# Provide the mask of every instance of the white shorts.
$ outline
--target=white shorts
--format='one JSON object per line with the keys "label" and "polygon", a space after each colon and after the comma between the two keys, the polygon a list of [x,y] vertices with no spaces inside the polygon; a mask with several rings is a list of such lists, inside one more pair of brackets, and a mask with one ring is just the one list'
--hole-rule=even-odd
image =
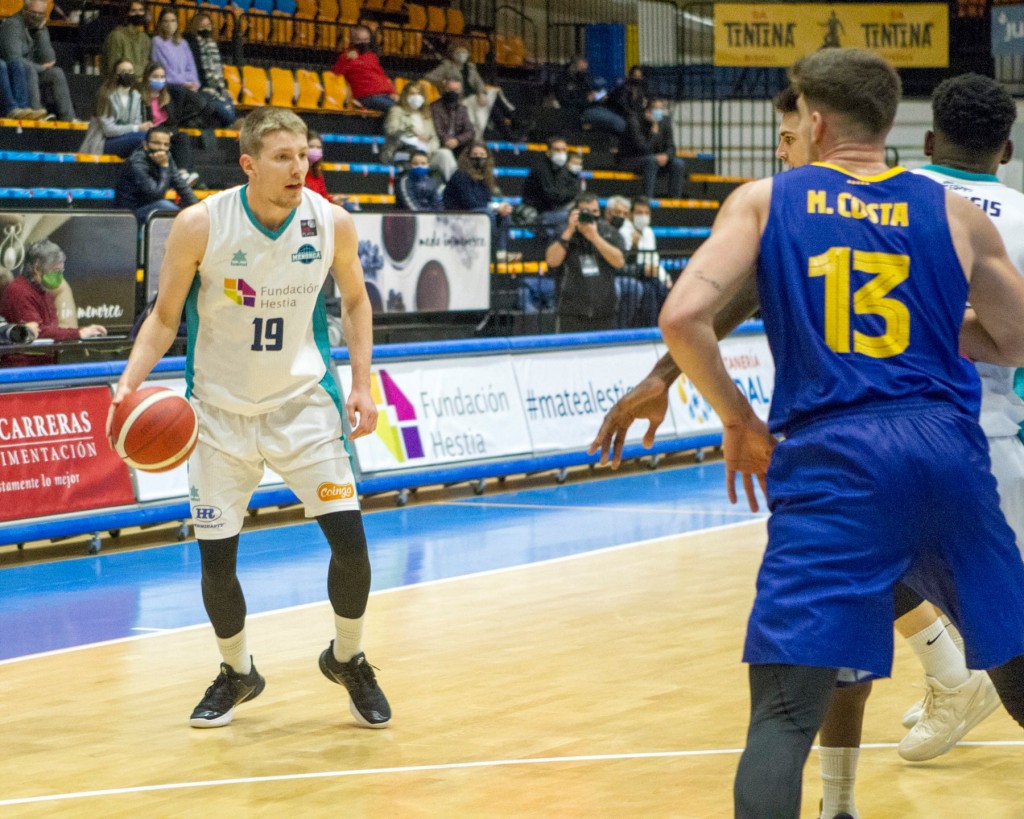
{"label": "white shorts", "polygon": [[1024,558],[1024,445],[1018,437],[1008,437],[992,438],[988,440],[993,474],[997,479],[1000,507],[1010,527],[1015,534],[1017,546]]}
{"label": "white shorts", "polygon": [[304,504],[307,518],[332,512],[358,510],[360,506],[350,459],[344,444],[340,413],[334,400],[322,386],[318,386],[269,413],[253,416],[243,416],[191,399],[199,420],[198,444],[188,463],[191,510],[196,538],[213,540],[232,537],[241,531],[249,500],[263,476],[265,464],[277,473]]}

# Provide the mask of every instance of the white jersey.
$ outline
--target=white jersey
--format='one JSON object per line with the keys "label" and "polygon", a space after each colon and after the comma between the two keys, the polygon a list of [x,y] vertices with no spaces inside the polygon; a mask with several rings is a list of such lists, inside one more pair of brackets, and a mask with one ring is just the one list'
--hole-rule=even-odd
{"label": "white jersey", "polygon": [[[992,175],[968,173],[943,166],[931,165],[913,171],[940,183],[948,190],[971,200],[989,216],[1001,236],[1011,260],[1020,272],[1024,273],[1024,194],[1008,187]],[[978,363],[977,367],[982,383],[982,395],[980,423],[987,437],[991,438],[1012,436],[1018,433],[1020,423],[1024,421],[1024,402],[1014,391],[1014,368]]]}
{"label": "white jersey", "polygon": [[334,225],[330,202],[304,188],[301,202],[277,231],[268,231],[250,211],[244,186],[220,192],[204,200],[210,219],[208,244],[185,306],[188,325],[188,354],[186,372],[189,392],[208,404],[245,416],[270,412],[324,380],[328,370],[327,322],[321,291],[334,257]]}

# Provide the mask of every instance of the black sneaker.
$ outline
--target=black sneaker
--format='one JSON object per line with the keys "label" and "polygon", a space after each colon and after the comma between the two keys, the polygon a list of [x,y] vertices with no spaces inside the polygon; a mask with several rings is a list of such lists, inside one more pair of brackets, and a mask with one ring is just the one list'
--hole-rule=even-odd
{"label": "black sneaker", "polygon": [[367,661],[362,651],[346,663],[339,662],[333,655],[333,639],[328,648],[320,655],[319,666],[322,672],[328,679],[345,687],[350,694],[350,711],[358,723],[364,727],[373,728],[382,728],[387,726],[391,719],[391,711],[388,701],[376,681],[373,668]]}
{"label": "black sneaker", "polygon": [[239,704],[254,699],[264,690],[265,680],[253,665],[248,675],[239,675],[228,664],[221,662],[221,670],[217,677],[206,691],[203,698],[193,711],[190,720],[190,726],[198,728],[208,728],[225,726],[232,721],[234,707]]}

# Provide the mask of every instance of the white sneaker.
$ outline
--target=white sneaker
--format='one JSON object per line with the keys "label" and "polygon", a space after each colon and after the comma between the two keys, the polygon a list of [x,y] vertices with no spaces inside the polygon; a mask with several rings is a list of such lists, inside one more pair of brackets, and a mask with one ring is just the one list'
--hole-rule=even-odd
{"label": "white sneaker", "polygon": [[913,728],[920,719],[924,706],[924,699],[922,698],[908,708],[901,719],[901,723],[904,728],[909,729]]}
{"label": "white sneaker", "polygon": [[994,686],[986,673],[982,671],[971,671],[969,679],[956,688],[947,689],[932,677],[926,676],[927,689],[920,719],[899,744],[898,749],[900,756],[909,761],[926,761],[937,757],[947,752],[974,727],[991,714],[1001,703]]}

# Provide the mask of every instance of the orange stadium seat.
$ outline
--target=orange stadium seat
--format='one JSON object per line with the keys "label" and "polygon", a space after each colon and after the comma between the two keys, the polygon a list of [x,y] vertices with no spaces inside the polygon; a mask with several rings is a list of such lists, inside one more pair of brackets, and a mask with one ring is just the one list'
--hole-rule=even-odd
{"label": "orange stadium seat", "polygon": [[317,0],[297,0],[295,16],[310,19],[316,19],[318,12],[318,7]]}
{"label": "orange stadium seat", "polygon": [[447,14],[447,22],[446,31],[449,35],[458,36],[463,34],[465,27],[465,21],[464,16],[461,10],[454,8],[449,8]]}
{"label": "orange stadium seat", "polygon": [[234,103],[238,101],[242,86],[242,82],[241,75],[237,66],[229,64],[223,64],[223,76],[227,85],[227,89]]}
{"label": "orange stadium seat", "polygon": [[383,10],[384,6],[384,0],[364,0],[363,4],[363,8],[367,10],[375,10],[373,11]]}
{"label": "orange stadium seat", "polygon": [[342,76],[335,74],[331,70],[327,70],[322,73],[324,92],[321,108],[325,110],[340,111],[345,109],[349,98],[349,90],[347,82]]}
{"label": "orange stadium seat", "polygon": [[316,27],[317,35],[315,47],[322,50],[335,51],[340,50],[340,43],[344,42],[346,38],[341,36],[343,31],[335,25],[325,22],[319,22]]}
{"label": "orange stadium seat", "polygon": [[247,16],[243,19],[247,20],[247,38],[250,42],[257,43],[264,43],[271,39],[271,23],[270,16],[265,12],[252,8],[247,12]]}
{"label": "orange stadium seat", "polygon": [[336,22],[340,11],[339,7],[338,0],[319,0],[318,19],[322,21]]}
{"label": "orange stadium seat", "polygon": [[279,45],[286,45],[299,44],[296,35],[295,19],[287,13],[275,10],[271,15],[271,32],[269,40],[272,44]]}
{"label": "orange stadium seat", "polygon": [[384,0],[384,6],[383,11],[391,13],[397,13],[402,11],[404,4],[404,0]]}
{"label": "orange stadium seat", "polygon": [[293,39],[294,44],[311,48],[315,47],[317,32],[317,24],[314,20],[305,18],[295,17],[292,20],[294,34]]}
{"label": "orange stadium seat", "polygon": [[427,6],[427,18],[426,31],[434,33],[444,33],[447,27],[447,21],[444,7],[432,6]]}
{"label": "orange stadium seat", "polygon": [[301,109],[318,109],[324,92],[324,87],[319,76],[316,72],[300,68],[296,73],[296,78],[298,86],[298,95],[295,107]]}
{"label": "orange stadium seat", "polygon": [[360,14],[360,5],[359,0],[341,0],[340,5],[339,22],[350,25],[353,25],[359,22]]}
{"label": "orange stadium seat", "polygon": [[244,65],[241,73],[242,83],[242,89],[240,101],[241,105],[258,106],[265,105],[269,94],[269,82],[265,69],[256,66]]}
{"label": "orange stadium seat", "polygon": [[291,108],[294,102],[296,89],[295,78],[291,70],[277,67],[270,67],[269,74],[271,91],[270,98],[270,105]]}
{"label": "orange stadium seat", "polygon": [[427,27],[427,10],[422,6],[408,3],[407,7],[408,17],[408,21],[405,27],[406,31],[413,31],[422,33]]}
{"label": "orange stadium seat", "polygon": [[410,81],[407,77],[398,76],[392,81],[395,89],[396,94],[401,95],[403,89]]}
{"label": "orange stadium seat", "polygon": [[379,37],[378,42],[380,42],[383,54],[390,56],[395,56],[400,55],[403,51],[403,34],[400,28],[396,24],[384,22],[379,29]]}

